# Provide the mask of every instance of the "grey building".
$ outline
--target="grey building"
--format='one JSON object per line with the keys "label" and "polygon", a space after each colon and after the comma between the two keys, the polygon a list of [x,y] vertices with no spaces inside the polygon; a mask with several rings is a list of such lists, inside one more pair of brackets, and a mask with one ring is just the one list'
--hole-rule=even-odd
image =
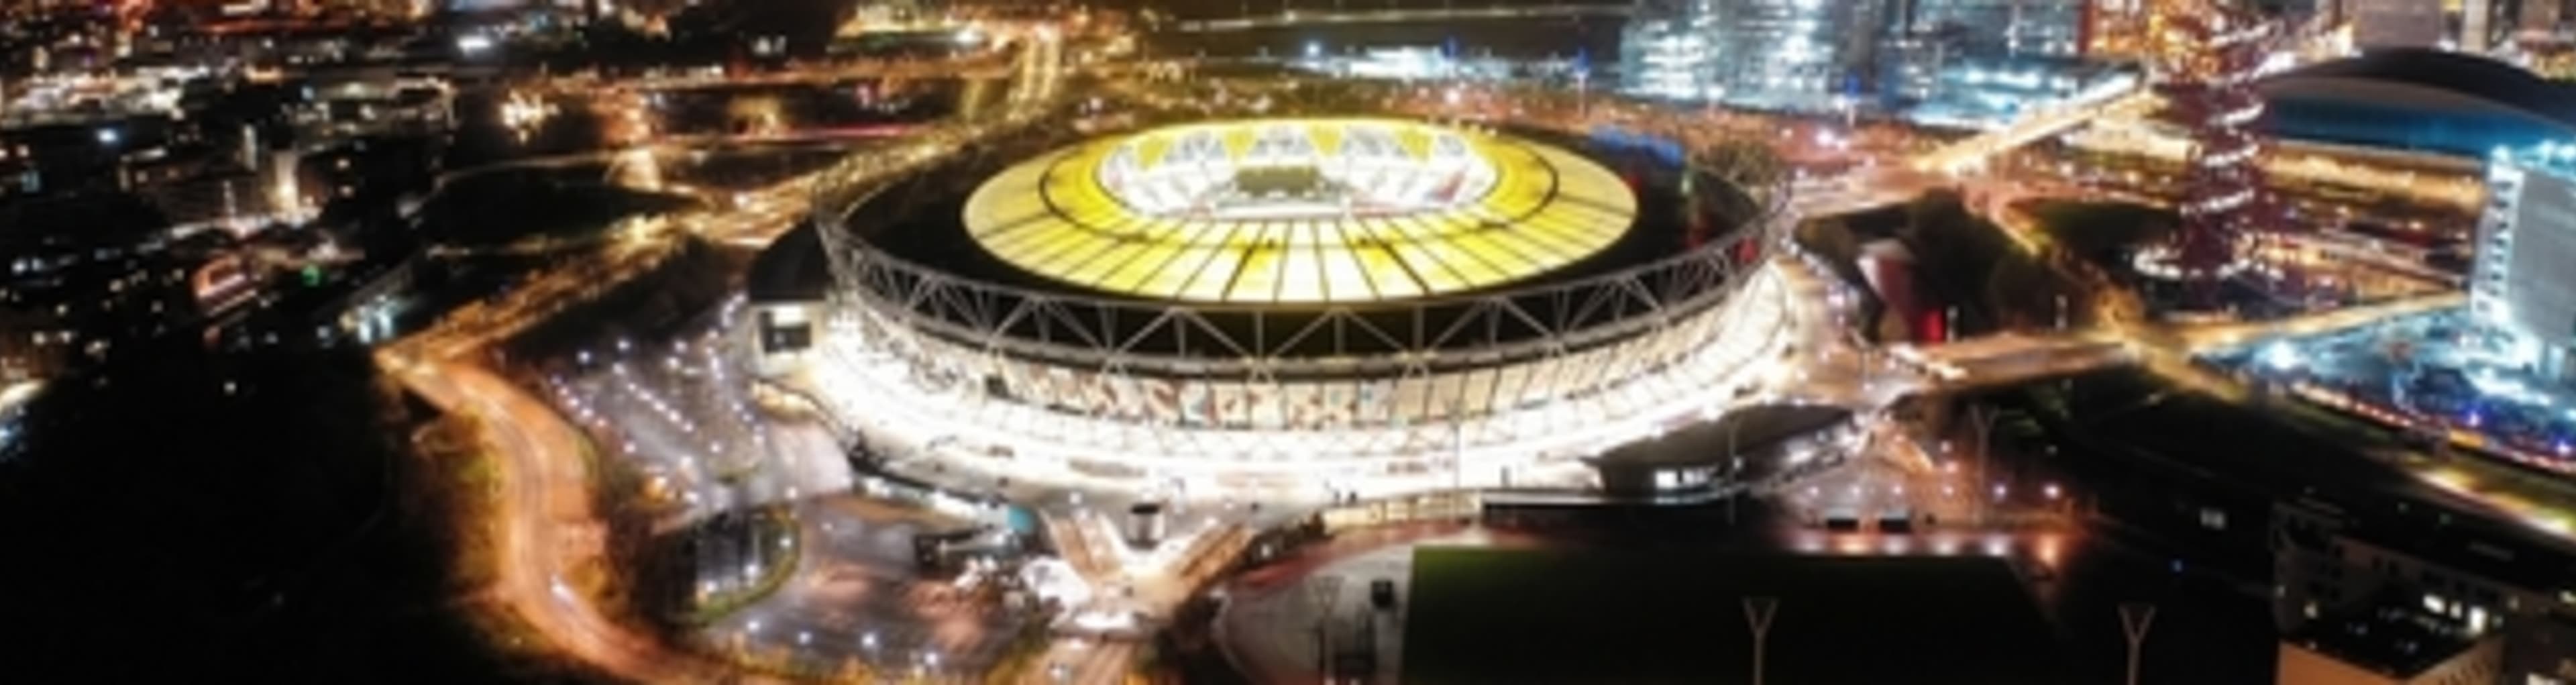
{"label": "grey building", "polygon": [[2471,283],[2471,309],[2480,326],[2504,348],[2507,358],[2546,375],[2569,379],[2576,371],[2568,356],[2576,346],[2576,274],[2566,267],[2576,263],[2576,143],[2548,143],[2532,148],[2495,151],[2488,164],[2488,199],[2478,224],[2475,265]]}
{"label": "grey building", "polygon": [[[2370,682],[2350,679],[2319,681],[2290,679],[2293,646],[2311,653],[2303,656],[2339,661],[2377,672],[2384,682],[2562,684],[2576,676],[2576,661],[2567,657],[2576,637],[2576,561],[2561,548],[2503,524],[2469,518],[2391,516],[2385,508],[2352,509],[2319,500],[2304,498],[2276,503],[2268,533],[2275,558],[2273,604],[2275,626],[2285,637],[2282,682]],[[2403,615],[2415,636],[2401,644],[2389,644],[2390,626],[2370,626]],[[2354,629],[2381,633],[2378,648],[2349,639]]]}
{"label": "grey building", "polygon": [[2446,37],[2446,19],[2442,0],[2347,0],[2342,7],[2343,19],[2351,23],[2354,46],[2364,49],[2399,47],[2414,48],[2438,47]]}

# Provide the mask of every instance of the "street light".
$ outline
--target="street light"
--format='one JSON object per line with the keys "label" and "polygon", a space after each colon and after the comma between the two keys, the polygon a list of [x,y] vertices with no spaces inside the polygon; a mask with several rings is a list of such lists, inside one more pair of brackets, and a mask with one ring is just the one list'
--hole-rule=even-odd
{"label": "street light", "polygon": [[[1990,436],[1992,425],[2001,414],[1988,410],[1984,405],[1972,405],[1970,410],[1972,419],[1976,423],[1977,429],[1976,435],[1977,439],[1976,456],[1977,460],[1976,483],[1986,483],[1990,477]],[[1986,523],[1991,504],[1989,500],[1979,499],[1977,513],[1980,525]],[[1996,484],[1996,497],[2000,498],[2003,491],[2003,485]]]}
{"label": "street light", "polygon": [[2143,641],[2151,627],[2156,610],[2155,604],[2132,602],[2120,605],[2119,609],[2127,644],[2126,685],[2138,685],[2140,670],[2140,655]]}
{"label": "street light", "polygon": [[[1768,630],[1776,613],[1777,599],[1773,597],[1758,596],[1743,598],[1743,610],[1753,636],[1752,685],[1763,685],[1765,670],[1765,650]],[[2135,685],[2134,648],[2132,649],[2131,685]]]}

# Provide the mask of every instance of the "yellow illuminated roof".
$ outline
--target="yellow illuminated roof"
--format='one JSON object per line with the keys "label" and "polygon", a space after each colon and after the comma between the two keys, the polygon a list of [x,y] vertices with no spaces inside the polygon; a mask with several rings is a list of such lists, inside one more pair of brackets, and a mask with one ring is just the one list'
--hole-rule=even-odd
{"label": "yellow illuminated roof", "polygon": [[1598,253],[1628,231],[1636,210],[1634,194],[1620,179],[1599,165],[1561,149],[1507,137],[1393,119],[1273,119],[1176,126],[1075,146],[1011,167],[980,186],[964,207],[965,226],[979,244],[1006,262],[1041,276],[1093,289],[1146,298],[1245,303],[1307,303],[1379,301],[1475,290],[1536,276]]}

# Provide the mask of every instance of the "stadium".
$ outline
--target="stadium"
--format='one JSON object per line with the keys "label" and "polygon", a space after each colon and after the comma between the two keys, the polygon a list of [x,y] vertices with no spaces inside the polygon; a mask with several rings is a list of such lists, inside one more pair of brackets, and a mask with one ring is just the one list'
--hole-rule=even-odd
{"label": "stadium", "polygon": [[1780,289],[1757,268],[1780,213],[1775,189],[1619,136],[1491,129],[1388,117],[1273,118],[1182,122],[1077,139],[1072,131],[1031,131],[886,186],[817,194],[817,224],[832,279],[804,384],[841,418],[888,442],[1012,474],[1040,471],[1137,482],[1382,491],[1533,480],[1539,470],[1711,416],[1755,386],[1784,345]]}

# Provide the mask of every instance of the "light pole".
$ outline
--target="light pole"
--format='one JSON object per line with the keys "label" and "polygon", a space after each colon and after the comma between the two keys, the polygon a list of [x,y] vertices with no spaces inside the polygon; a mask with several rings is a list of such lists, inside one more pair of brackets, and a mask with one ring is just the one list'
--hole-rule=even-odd
{"label": "light pole", "polygon": [[2127,643],[2126,685],[2138,685],[2140,670],[2140,655],[2143,641],[2151,627],[2156,609],[2154,604],[2131,602],[2122,604],[2119,608]]}
{"label": "light pole", "polygon": [[1992,424],[2000,415],[1981,405],[1972,405],[1970,409],[1971,419],[1976,425],[1976,444],[1975,449],[1977,462],[1975,473],[1977,480],[1972,491],[1978,502],[1976,512],[1980,525],[1988,522],[1992,496],[1988,494],[1990,471],[1990,436]]}
{"label": "light pole", "polygon": [[1452,490],[1463,489],[1464,468],[1463,457],[1463,418],[1460,413],[1463,404],[1454,398],[1450,404],[1450,414],[1452,458]]}
{"label": "light pole", "polygon": [[1317,667],[1323,681],[1332,682],[1332,653],[1330,645],[1330,626],[1333,608],[1338,598],[1342,577],[1337,575],[1324,575],[1307,587],[1309,606],[1316,611]]}
{"label": "light pole", "polygon": [[[1743,603],[1744,614],[1753,636],[1752,685],[1763,685],[1765,670],[1765,650],[1768,630],[1776,613],[1777,598],[1765,596],[1745,597]],[[2133,675],[2131,685],[2134,685],[2134,655],[2131,671]]]}
{"label": "light pole", "polygon": [[[1729,480],[1740,482],[1742,477],[1741,468],[1742,461],[1738,451],[1738,434],[1741,425],[1741,421],[1734,421],[1732,417],[1720,417],[1727,425],[1727,455],[1731,464],[1728,475]],[[1736,499],[1749,491],[1749,485],[1744,488],[1727,495],[1727,504],[1728,525],[1731,527],[1737,524],[1737,511]]]}
{"label": "light pole", "polygon": [[1588,121],[1588,71],[1579,71],[1574,74],[1577,102],[1577,121]]}

